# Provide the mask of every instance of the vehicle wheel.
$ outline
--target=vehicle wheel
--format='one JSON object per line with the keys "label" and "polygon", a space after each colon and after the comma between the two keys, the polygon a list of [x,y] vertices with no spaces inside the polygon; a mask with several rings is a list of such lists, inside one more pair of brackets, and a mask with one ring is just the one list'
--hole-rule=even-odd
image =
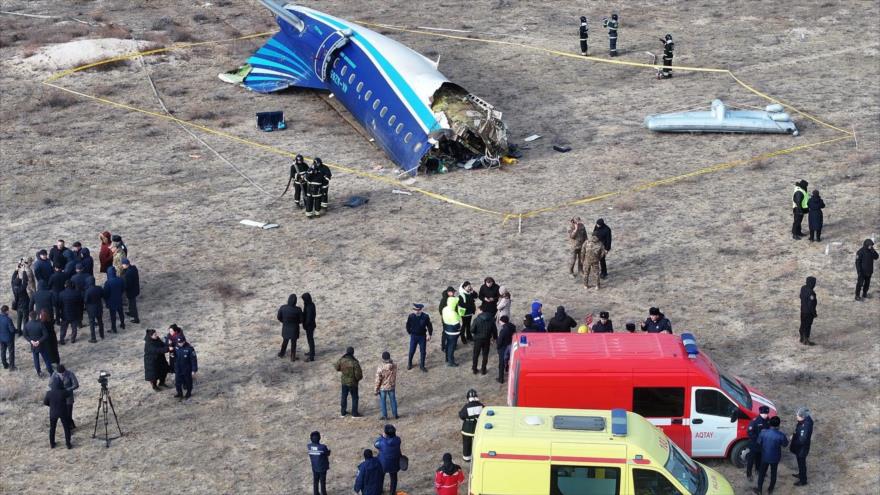
{"label": "vehicle wheel", "polygon": [[748,440],[742,440],[733,445],[730,451],[729,459],[732,464],[741,469],[746,466],[746,457],[749,453]]}

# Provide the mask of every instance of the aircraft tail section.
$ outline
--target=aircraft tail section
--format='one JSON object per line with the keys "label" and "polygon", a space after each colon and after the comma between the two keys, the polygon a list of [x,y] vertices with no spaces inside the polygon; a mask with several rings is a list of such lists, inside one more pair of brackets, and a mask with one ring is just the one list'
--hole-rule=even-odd
{"label": "aircraft tail section", "polygon": [[263,93],[268,93],[282,90],[291,87],[298,87],[322,90],[328,89],[327,85],[316,75],[311,63],[312,55],[297,54],[292,48],[302,44],[294,41],[282,29],[252,56],[247,60],[250,70],[244,77],[241,84],[251,90]]}

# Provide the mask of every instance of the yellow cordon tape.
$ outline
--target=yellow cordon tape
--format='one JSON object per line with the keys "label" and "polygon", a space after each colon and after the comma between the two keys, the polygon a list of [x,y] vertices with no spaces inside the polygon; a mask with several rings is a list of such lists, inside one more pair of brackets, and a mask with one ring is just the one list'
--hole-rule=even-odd
{"label": "yellow cordon tape", "polygon": [[[393,185],[446,203],[492,215],[501,216],[503,224],[512,218],[522,219],[557,210],[589,203],[620,195],[626,192],[637,192],[698,176],[728,169],[752,162],[854,138],[854,133],[830,124],[755,89],[743,82],[727,69],[672,66],[677,70],[700,72],[727,73],[741,86],[760,97],[783,106],[814,122],[844,134],[844,136],[766,153],[749,158],[714,165],[683,174],[641,184],[627,190],[602,193],[573,200],[556,205],[519,213],[495,211],[466,203],[441,194],[405,184],[399,180],[359,170],[329,162],[323,162],[330,168]],[[43,81],[44,85],[117,108],[140,113],[191,127],[232,141],[241,143],[279,155],[294,158],[297,153],[284,150],[165,114],[114,101],[54,84],[57,80],[87,69],[110,63],[187,48],[257,38],[271,35],[278,31],[270,31],[228,39],[173,45],[156,49],[129,53],[58,72]],[[374,23],[359,22],[363,25],[411,33],[459,40],[511,46],[575,59],[643,68],[662,69],[663,66],[594,57],[586,57],[578,54],[507,41],[445,34]]]}

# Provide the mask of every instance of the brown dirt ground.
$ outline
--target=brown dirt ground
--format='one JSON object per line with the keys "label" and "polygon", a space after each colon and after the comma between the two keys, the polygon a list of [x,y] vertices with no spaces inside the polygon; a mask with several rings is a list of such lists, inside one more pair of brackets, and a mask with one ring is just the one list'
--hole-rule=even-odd
{"label": "brown dirt ground", "polygon": [[[47,451],[43,382],[34,376],[24,344],[18,342],[19,373],[0,373],[0,414],[2,422],[0,493],[136,493],[182,491],[194,493],[308,493],[310,480],[304,447],[310,431],[319,428],[333,451],[330,480],[332,493],[349,491],[360,453],[380,433],[377,406],[364,386],[362,420],[337,417],[338,383],[330,363],[353,344],[370,379],[384,349],[403,362],[407,341],[402,326],[412,300],[434,305],[442,287],[491,275],[512,290],[517,318],[536,297],[550,309],[562,303],[576,316],[606,308],[619,324],[660,305],[679,331],[691,329],[716,361],[778,402],[787,432],[791,432],[795,407],[809,404],[816,418],[809,490],[791,488],[794,458],[784,458],[778,494],[875,494],[880,477],[878,297],[858,305],[852,301],[853,252],[880,227],[880,136],[878,132],[878,6],[876,2],[634,2],[621,9],[623,59],[644,62],[666,31],[675,35],[677,64],[728,67],[757,88],[858,133],[859,149],[852,140],[528,219],[520,235],[511,223],[419,196],[391,195],[392,186],[341,172],[334,175],[332,214],[309,222],[285,201],[270,201],[172,123],[58,94],[38,83],[49,73],[30,70],[25,57],[45,44],[85,38],[134,36],[160,42],[219,39],[266,30],[274,21],[252,1],[216,1],[207,9],[199,2],[58,2],[9,0],[2,10],[59,15],[57,20],[0,15],[0,148],[1,259],[8,265],[61,237],[95,246],[98,230],[122,233],[143,276],[142,322],[94,346],[84,342],[62,348],[63,361],[80,376],[74,451]],[[765,103],[724,76],[678,72],[672,81],[657,82],[650,71],[589,63],[515,48],[388,32],[427,56],[441,55],[441,71],[503,111],[515,142],[532,133],[542,134],[519,164],[503,170],[418,178],[416,185],[495,210],[520,212],[678,174],[710,165],[835,136],[835,132],[798,117],[802,136],[658,136],[640,127],[644,114],[707,105],[714,97],[757,106]],[[177,116],[234,134],[367,171],[380,164],[390,176],[392,165],[309,90],[265,97],[220,83],[215,74],[240,64],[261,42],[256,40],[175,52],[145,60],[165,101]],[[444,17],[434,2],[353,3],[336,0],[313,5],[340,17],[411,26],[429,25],[491,33],[494,37],[572,52],[579,10],[570,2],[440,3]],[[436,341],[430,346],[428,374],[401,372],[398,390],[402,419],[396,423],[413,466],[401,478],[402,490],[427,495],[441,453],[459,451],[457,410],[467,389],[475,386],[490,405],[504,402],[504,391],[490,377],[473,377],[466,368],[445,369]],[[201,369],[193,400],[178,404],[168,391],[155,395],[142,380],[142,329],[181,324],[199,352]],[[563,271],[565,220],[571,216],[604,217],[615,230],[609,281],[601,292],[586,292]],[[273,313],[291,292],[314,294],[319,313],[317,362],[291,364],[275,357],[280,334]],[[154,110],[158,108],[138,64],[123,64],[62,79],[65,86]],[[844,243],[826,257],[824,246],[789,240],[791,183],[802,177],[821,190],[827,204],[824,239]],[[287,160],[206,134],[203,138],[275,195],[282,190]],[[89,437],[99,369],[107,369],[124,436],[108,450]],[[797,292],[807,274],[818,277],[819,317],[814,326],[815,348],[796,344]],[[253,126],[254,111],[284,108],[293,126],[285,133],[261,134]],[[602,55],[605,40],[598,21],[616,5],[591,3],[592,53]],[[743,474],[722,461],[710,461],[744,494],[748,487]],[[281,228],[265,232],[236,224],[242,218],[277,221]],[[351,194],[370,195],[370,205],[354,211],[339,206]],[[568,142],[575,150],[565,155],[549,150],[552,141]]]}

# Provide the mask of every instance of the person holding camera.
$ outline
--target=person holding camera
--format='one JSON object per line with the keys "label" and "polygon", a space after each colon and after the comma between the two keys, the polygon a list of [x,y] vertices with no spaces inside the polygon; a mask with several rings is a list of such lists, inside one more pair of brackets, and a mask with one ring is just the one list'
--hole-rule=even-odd
{"label": "person holding camera", "polygon": [[[195,349],[188,343],[182,332],[177,339],[177,346],[175,349],[175,384],[177,393],[174,397],[180,399],[190,399],[193,386],[193,377],[197,374],[198,368],[197,357]],[[186,394],[182,395],[185,388]]]}

